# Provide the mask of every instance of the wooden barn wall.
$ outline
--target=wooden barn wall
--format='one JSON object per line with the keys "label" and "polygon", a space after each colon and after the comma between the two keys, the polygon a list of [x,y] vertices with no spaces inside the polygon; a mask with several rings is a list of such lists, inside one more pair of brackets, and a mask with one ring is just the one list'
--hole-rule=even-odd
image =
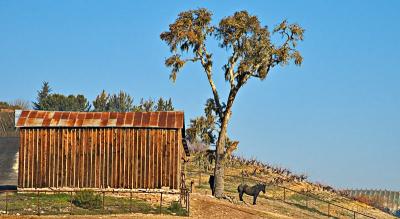
{"label": "wooden barn wall", "polygon": [[170,129],[110,128],[20,128],[20,152],[18,184],[20,188],[70,187],[77,188],[125,188],[129,189],[144,188],[160,188],[165,186],[174,189],[179,189],[182,147],[180,130]]}

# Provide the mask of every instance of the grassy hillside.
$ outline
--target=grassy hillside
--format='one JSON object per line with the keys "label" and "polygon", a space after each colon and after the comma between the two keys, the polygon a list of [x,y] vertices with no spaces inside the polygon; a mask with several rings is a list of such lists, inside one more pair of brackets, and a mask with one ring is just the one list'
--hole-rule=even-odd
{"label": "grassy hillside", "polygon": [[400,192],[396,191],[378,190],[358,189],[354,189],[356,190],[345,190],[348,196],[353,198],[362,202],[368,203],[384,210],[394,212],[400,209]]}
{"label": "grassy hillside", "polygon": [[[278,218],[288,217],[289,218],[325,218],[330,215],[333,218],[354,218],[354,211],[376,218],[394,218],[394,217],[378,209],[344,196],[340,192],[329,186],[308,182],[305,175],[297,175],[286,169],[273,167],[254,160],[248,160],[236,157],[233,157],[228,163],[225,172],[226,177],[225,184],[225,191],[228,201],[237,206],[244,206],[260,213],[258,216],[269,217],[265,214],[272,213],[280,215]],[[187,185],[193,184],[195,193],[204,195],[205,194],[210,195],[210,191],[208,183],[209,174],[212,174],[211,164],[209,164],[205,155],[201,153],[197,153],[192,155],[188,163],[186,181]],[[237,186],[242,183],[253,185],[259,182],[265,182],[267,185],[267,192],[259,196],[258,204],[255,206],[251,205],[251,198],[247,196],[244,203],[239,201],[237,190]],[[356,213],[357,218],[368,218],[363,216]]]}

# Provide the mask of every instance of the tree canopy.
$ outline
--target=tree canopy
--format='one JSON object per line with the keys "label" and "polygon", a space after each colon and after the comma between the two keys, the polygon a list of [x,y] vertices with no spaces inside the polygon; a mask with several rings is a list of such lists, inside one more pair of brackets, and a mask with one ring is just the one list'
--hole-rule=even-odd
{"label": "tree canopy", "polygon": [[91,107],[88,101],[85,96],[80,94],[76,95],[71,94],[67,96],[61,94],[55,93],[51,93],[52,90],[48,82],[43,82],[42,88],[38,92],[37,98],[36,102],[33,102],[33,108],[36,110],[64,111],[89,111]]}
{"label": "tree canopy", "polygon": [[133,104],[134,99],[130,95],[123,91],[121,91],[117,94],[108,94],[103,90],[96,98],[93,102],[94,110],[92,111],[110,111],[123,112],[134,111],[139,112],[162,111],[173,111],[174,109],[173,104],[171,99],[165,100],[161,97],[156,101],[151,98],[147,99],[148,100],[141,99],[139,104],[135,105]]}
{"label": "tree canopy", "polygon": [[[165,65],[171,68],[170,79],[175,82],[178,74],[188,62],[200,64],[206,76],[213,94],[211,110],[215,112],[216,117],[214,122],[217,124],[218,134],[216,146],[217,153],[215,165],[215,194],[218,198],[223,196],[224,159],[237,147],[237,143],[227,145],[227,128],[232,112],[232,107],[239,90],[250,78],[265,79],[271,69],[277,66],[284,66],[293,61],[295,65],[301,65],[303,59],[297,48],[298,42],[303,40],[304,29],[296,24],[291,24],[284,20],[270,31],[267,26],[262,26],[257,16],[251,15],[246,11],[239,11],[220,20],[218,24],[212,24],[212,14],[208,9],[201,8],[194,10],[190,10],[179,13],[177,19],[169,26],[168,30],[160,34],[161,40],[166,41],[172,55],[165,60]],[[229,86],[229,92],[225,101],[221,98],[214,79],[213,53],[207,47],[207,42],[212,39],[216,40],[221,48],[228,53],[228,57],[222,68],[222,75]],[[204,128],[210,121],[205,116],[191,121],[191,130],[188,130],[190,135],[198,135],[206,141],[213,139],[209,129]],[[281,37],[281,41],[275,42],[271,40],[271,35],[275,34]]]}
{"label": "tree canopy", "polygon": [[[52,89],[48,82],[43,82],[41,89],[37,91],[37,95],[36,102],[33,102],[33,106],[35,110],[65,111],[84,111],[107,112],[105,111],[114,112],[129,112],[136,111],[140,112],[159,111],[173,111],[174,109],[171,97],[167,101],[161,97],[156,101],[151,98],[146,100],[142,98],[136,106],[134,103],[134,98],[126,92],[121,90],[119,93],[109,94],[104,90],[98,95],[92,103],[93,105],[93,110],[89,102],[84,95],[79,94],[77,95],[70,95],[66,96],[62,94],[52,93]],[[0,106],[3,104],[9,104],[0,102]],[[16,101],[16,103],[20,103],[22,101]]]}
{"label": "tree canopy", "polygon": [[29,109],[30,107],[30,106],[29,102],[21,99],[17,99],[9,102],[0,101],[0,109],[9,109],[13,110],[18,109]]}

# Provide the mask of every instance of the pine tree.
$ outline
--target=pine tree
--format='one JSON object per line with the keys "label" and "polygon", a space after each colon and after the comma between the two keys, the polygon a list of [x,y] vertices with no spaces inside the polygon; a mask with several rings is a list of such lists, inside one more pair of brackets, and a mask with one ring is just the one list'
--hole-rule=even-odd
{"label": "pine tree", "polygon": [[106,111],[121,112],[126,112],[133,111],[134,108],[133,103],[133,99],[130,95],[123,91],[121,91],[117,94],[114,94],[110,96],[106,109],[108,110]]}
{"label": "pine tree", "polygon": [[36,110],[43,110],[47,107],[45,103],[45,100],[48,96],[52,90],[50,86],[49,87],[49,82],[44,81],[42,85],[42,86],[41,90],[37,91],[37,99],[36,97],[37,102],[33,102],[33,108]]}
{"label": "pine tree", "polygon": [[104,90],[100,93],[102,94],[97,95],[96,99],[93,102],[93,107],[94,107],[93,111],[100,112],[102,112],[109,111],[108,107],[108,103],[110,98],[110,94],[109,96]]}

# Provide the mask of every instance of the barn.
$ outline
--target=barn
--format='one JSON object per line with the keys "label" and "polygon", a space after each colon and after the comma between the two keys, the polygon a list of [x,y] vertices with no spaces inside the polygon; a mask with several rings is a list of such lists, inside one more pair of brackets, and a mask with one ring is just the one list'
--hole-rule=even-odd
{"label": "barn", "polygon": [[18,189],[54,189],[71,188],[78,189],[82,188],[107,189],[179,189],[183,161],[189,153],[185,140],[184,113],[179,111],[157,112],[69,112],[37,111],[32,110],[16,112],[16,126],[19,130],[20,143],[19,152]]}

